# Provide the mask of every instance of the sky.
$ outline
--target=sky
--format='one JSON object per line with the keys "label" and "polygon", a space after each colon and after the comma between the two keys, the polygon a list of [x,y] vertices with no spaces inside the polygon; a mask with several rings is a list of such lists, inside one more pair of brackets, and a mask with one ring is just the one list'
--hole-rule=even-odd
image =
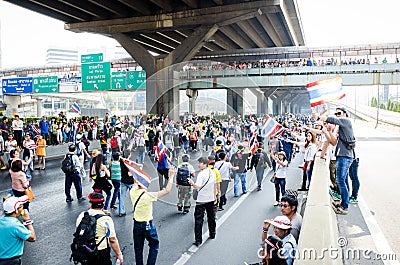
{"label": "sky", "polygon": [[[383,43],[400,42],[400,31],[395,30],[398,24],[398,13],[400,9],[400,0],[297,0],[306,41],[306,45],[312,47]],[[100,35],[84,33],[75,33],[64,30],[64,23],[59,21],[25,9],[0,0],[1,45],[2,51],[2,68],[45,65],[46,50],[50,47],[73,48],[86,47],[90,48],[103,47],[114,47],[120,45],[115,40]]]}

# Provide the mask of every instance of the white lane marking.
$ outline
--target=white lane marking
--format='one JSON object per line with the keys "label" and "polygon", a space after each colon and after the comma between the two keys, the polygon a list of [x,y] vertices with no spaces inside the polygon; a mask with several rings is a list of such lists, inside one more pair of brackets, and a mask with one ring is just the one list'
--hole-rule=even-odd
{"label": "white lane marking", "polygon": [[[359,203],[358,204],[365,221],[371,234],[371,236],[374,242],[378,252],[378,254],[383,254],[387,255],[390,254],[394,254],[394,253],[379,226],[376,220],[371,213],[364,199],[360,194],[358,198]],[[398,260],[394,260],[382,260],[385,265],[398,265],[400,264]]]}

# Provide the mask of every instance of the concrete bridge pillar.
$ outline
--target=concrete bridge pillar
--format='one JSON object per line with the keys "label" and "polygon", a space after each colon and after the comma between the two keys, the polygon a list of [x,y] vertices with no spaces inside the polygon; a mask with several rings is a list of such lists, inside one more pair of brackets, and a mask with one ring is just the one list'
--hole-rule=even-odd
{"label": "concrete bridge pillar", "polygon": [[268,112],[268,98],[265,97],[265,93],[263,92],[259,92],[261,93],[255,93],[255,94],[257,98],[257,114],[267,114]]}
{"label": "concrete bridge pillar", "polygon": [[243,93],[244,89],[227,89],[227,113],[231,115],[239,115],[243,117],[244,112],[243,101]]}
{"label": "concrete bridge pillar", "polygon": [[42,111],[43,107],[43,99],[41,98],[37,98],[36,101],[36,109],[37,117],[42,117],[43,115]]}
{"label": "concrete bridge pillar", "polygon": [[189,113],[196,113],[195,103],[198,96],[198,90],[192,89],[186,89],[186,94],[189,99]]}

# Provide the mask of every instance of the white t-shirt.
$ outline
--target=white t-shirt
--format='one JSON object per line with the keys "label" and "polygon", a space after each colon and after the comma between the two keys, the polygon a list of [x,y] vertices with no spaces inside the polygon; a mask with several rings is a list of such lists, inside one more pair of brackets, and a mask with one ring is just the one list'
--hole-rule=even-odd
{"label": "white t-shirt", "polygon": [[199,190],[198,195],[196,202],[207,202],[214,201],[215,197],[215,193],[216,189],[215,190],[216,176],[214,172],[214,171],[207,167],[198,173],[196,181],[195,183],[199,188],[200,186],[201,190]]}
{"label": "white t-shirt", "polygon": [[278,163],[276,163],[276,178],[286,178],[287,164],[288,164],[287,160],[284,160],[283,163],[285,166],[282,166]]}
{"label": "white t-shirt", "polygon": [[230,162],[224,161],[217,161],[214,166],[214,168],[218,169],[220,173],[221,179],[224,180],[229,180],[230,178],[230,174],[229,172],[231,167],[232,169],[232,164]]}

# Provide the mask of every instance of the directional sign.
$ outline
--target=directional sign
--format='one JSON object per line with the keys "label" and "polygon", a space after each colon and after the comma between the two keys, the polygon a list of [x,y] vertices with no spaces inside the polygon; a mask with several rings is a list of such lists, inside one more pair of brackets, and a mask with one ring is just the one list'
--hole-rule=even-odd
{"label": "directional sign", "polygon": [[33,89],[34,93],[57,93],[58,91],[58,77],[56,76],[49,76],[47,77],[37,77],[33,78]]}
{"label": "directional sign", "polygon": [[32,77],[24,77],[22,78],[16,78],[2,79],[2,90],[3,94],[15,94],[32,93],[33,88],[32,81],[33,81]]}
{"label": "directional sign", "polygon": [[129,71],[127,74],[127,80],[128,86],[127,84],[128,90],[137,90],[135,89],[141,90],[145,90],[146,88],[146,73],[143,69],[142,71]]}
{"label": "directional sign", "polygon": [[83,64],[81,65],[82,79],[82,91],[105,90],[110,90],[111,86],[111,70],[110,62],[104,62],[102,63],[97,63]]}
{"label": "directional sign", "polygon": [[92,63],[103,62],[103,53],[99,53],[97,54],[93,54],[81,55],[81,63]]}
{"label": "directional sign", "polygon": [[123,90],[127,89],[126,82],[127,77],[127,73],[125,72],[113,72],[111,77],[112,85],[111,89],[114,90]]}

